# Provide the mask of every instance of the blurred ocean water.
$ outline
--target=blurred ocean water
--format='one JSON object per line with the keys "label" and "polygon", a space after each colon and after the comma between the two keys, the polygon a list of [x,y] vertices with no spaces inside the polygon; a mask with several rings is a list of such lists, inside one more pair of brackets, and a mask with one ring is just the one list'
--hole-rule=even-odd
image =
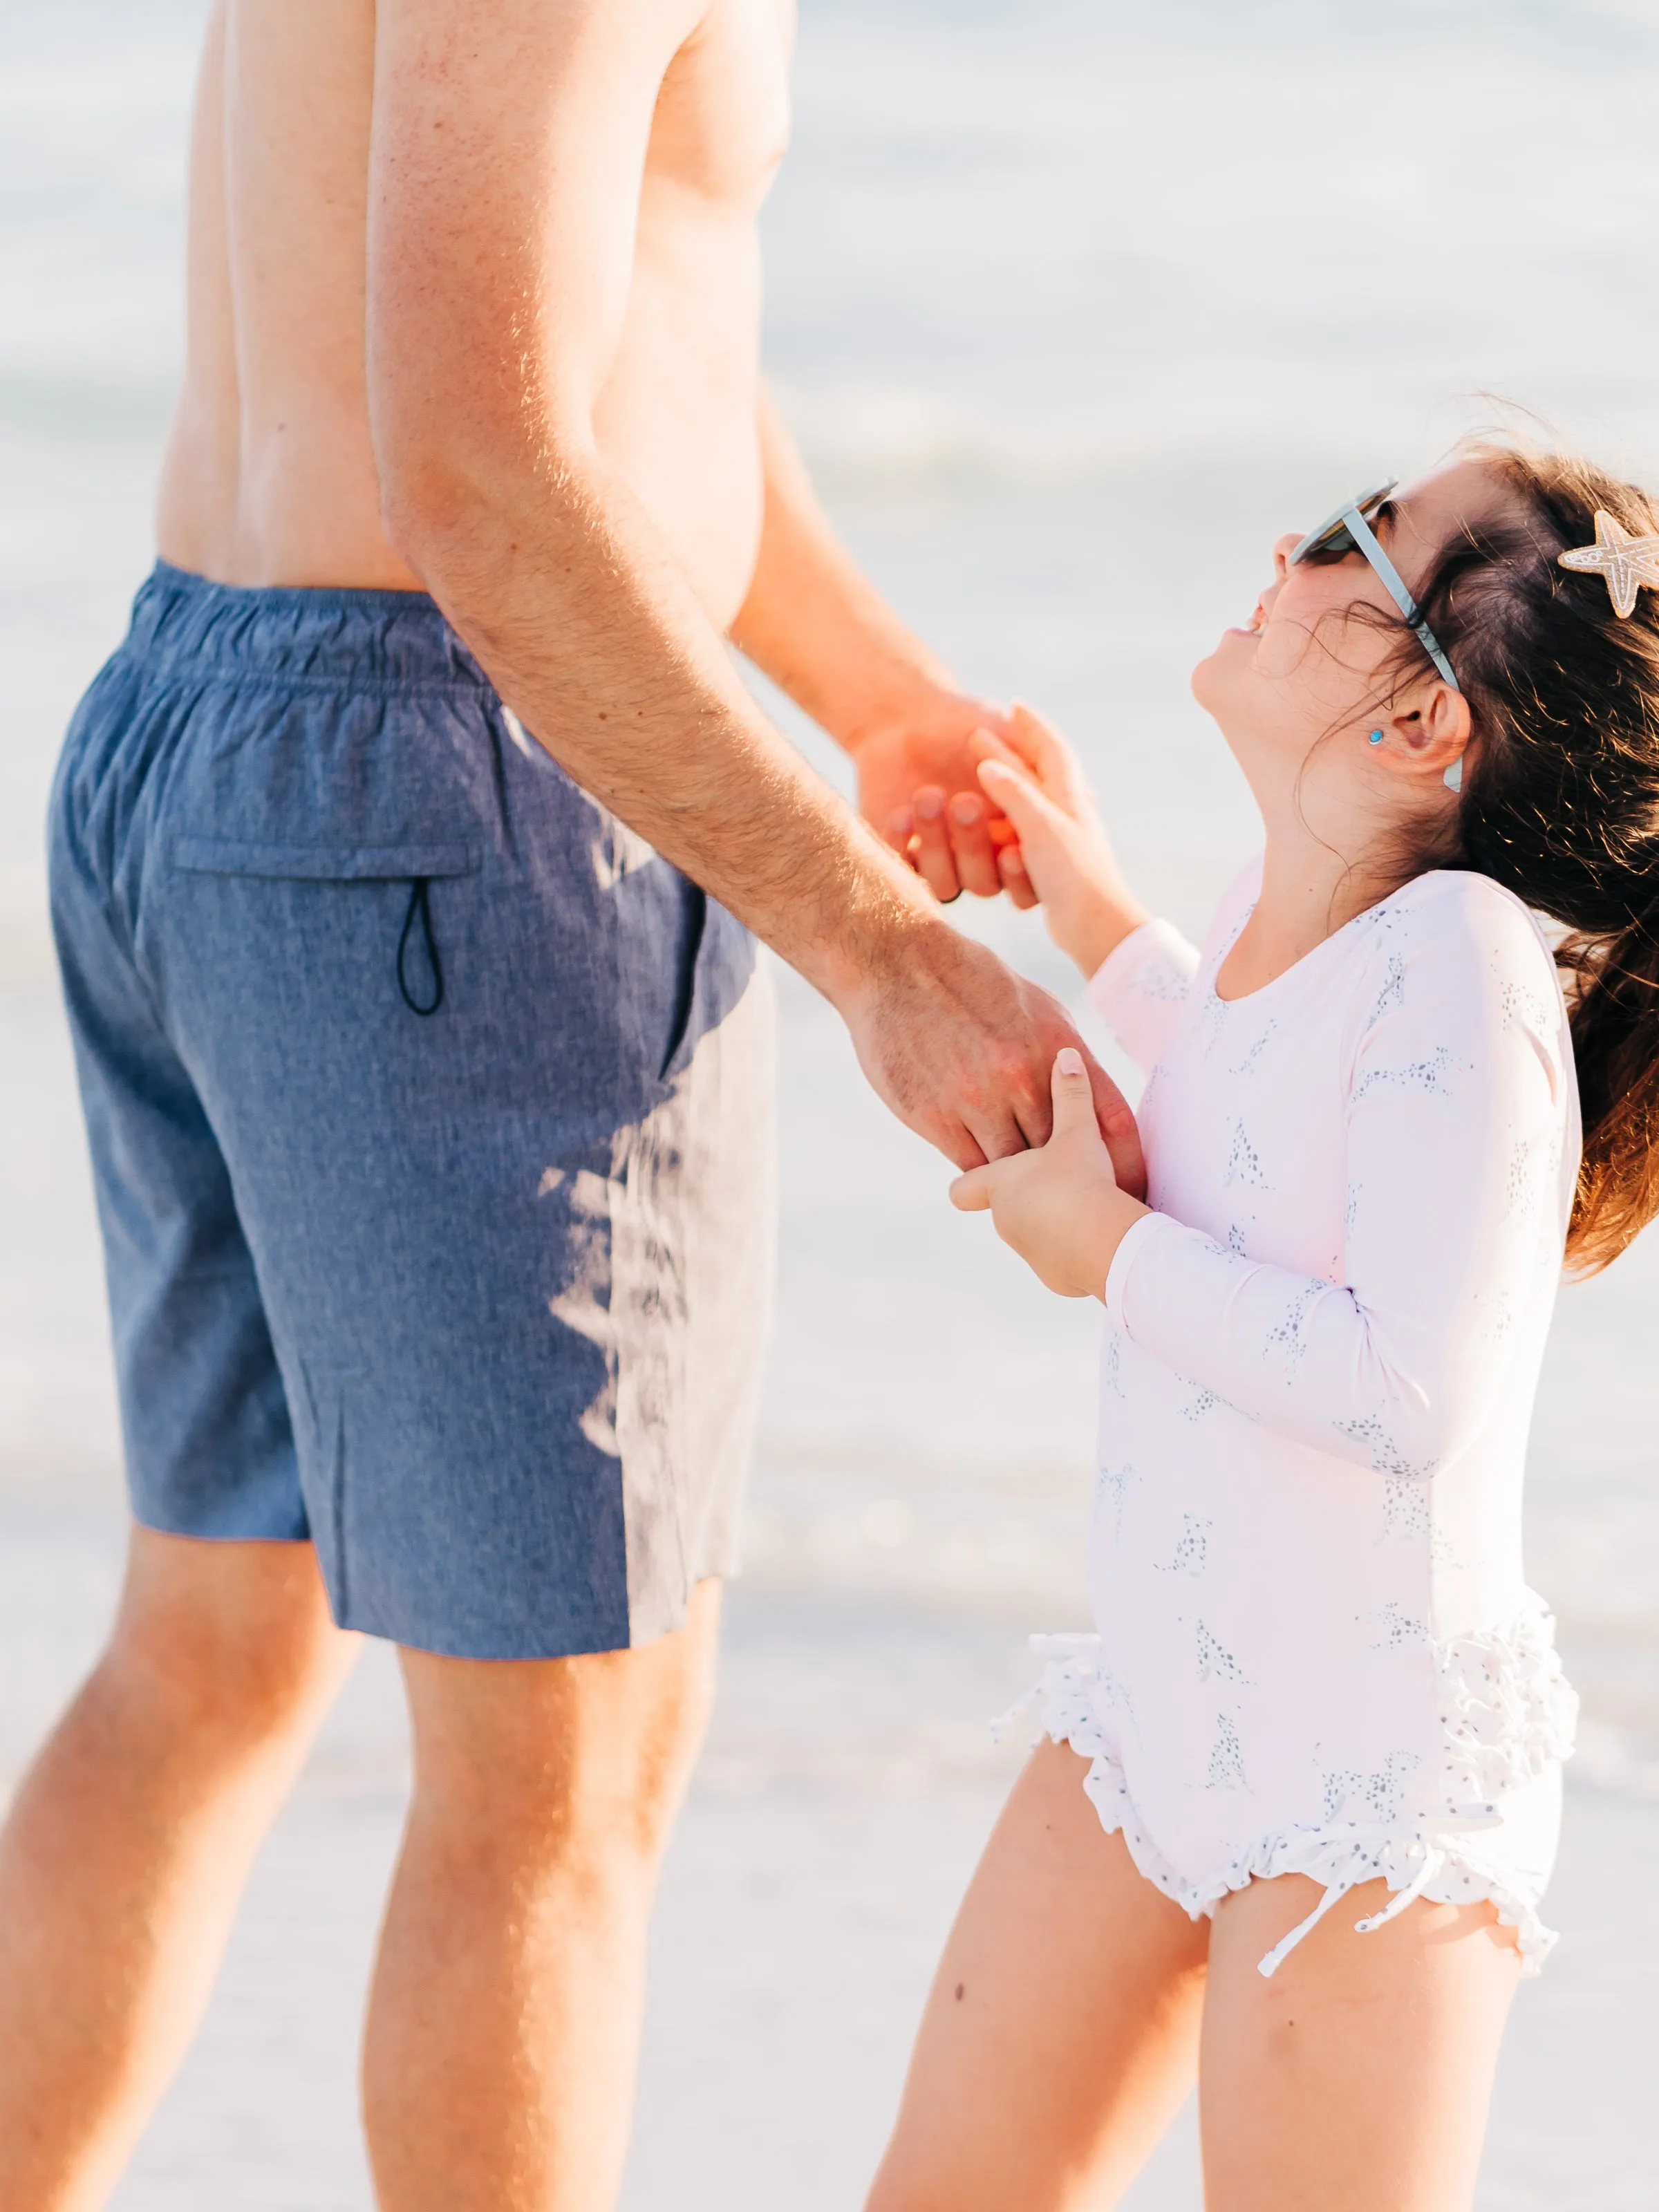
{"label": "blurred ocean water", "polygon": [[[1633,473],[1659,481],[1659,10],[1631,0],[1164,0],[1154,9],[1116,0],[804,0],[794,148],[768,210],[769,368],[841,527],[895,601],[979,689],[1039,702],[1082,746],[1124,855],[1152,896],[1191,928],[1252,847],[1246,794],[1185,686],[1189,665],[1254,599],[1271,539],[1391,467],[1411,472],[1508,399]],[[149,560],[149,499],[179,351],[185,126],[203,9],[197,0],[61,0],[5,18],[0,88],[0,1781],[9,1778],[97,1636],[109,1595],[119,1467],[95,1236],[45,920],[40,825],[60,729]],[[1018,1632],[1077,1624],[1092,1406],[1094,1311],[1053,1301],[943,1194],[947,1172],[873,1103],[828,1010],[785,975],[784,1231],[780,1316],[753,1500],[750,1613],[738,1619],[733,1691],[704,1783],[720,1820],[767,1788],[994,1790],[977,1723],[1018,1675]],[[1601,1281],[1565,1291],[1535,1430],[1529,1552],[1588,1705],[1581,1778],[1631,1811],[1659,1797],[1659,1248],[1650,1237]],[[1619,2161],[1574,2195],[1518,2107],[1491,2206],[1626,2204]],[[1033,918],[956,908],[964,923],[1056,989],[1075,988]],[[361,1711],[388,1823],[402,1784],[391,1684],[371,1668]],[[190,2170],[188,2130],[131,2189],[135,2212]],[[672,2156],[638,2203],[678,2204]],[[779,705],[813,759],[838,776],[834,751]],[[363,2202],[347,2182],[307,2204]],[[936,1910],[972,1855],[961,1841]]]}

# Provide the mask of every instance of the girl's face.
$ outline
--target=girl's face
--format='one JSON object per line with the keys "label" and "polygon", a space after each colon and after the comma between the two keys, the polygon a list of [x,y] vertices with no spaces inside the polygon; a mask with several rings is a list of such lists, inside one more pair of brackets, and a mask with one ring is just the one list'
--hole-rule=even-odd
{"label": "girl's face", "polygon": [[[1381,580],[1358,551],[1337,561],[1289,565],[1300,533],[1290,532],[1273,546],[1274,579],[1261,595],[1248,623],[1229,630],[1193,673],[1193,694],[1214,718],[1261,799],[1288,786],[1298,787],[1318,757],[1318,779],[1370,776],[1393,763],[1376,757],[1366,734],[1375,727],[1408,744],[1415,711],[1438,681],[1425,656],[1422,678],[1383,706],[1385,666],[1398,652],[1399,612]],[[1461,523],[1484,520],[1504,505],[1504,489],[1488,464],[1462,460],[1420,480],[1395,496],[1376,519],[1375,532],[1409,590],[1415,592]]]}

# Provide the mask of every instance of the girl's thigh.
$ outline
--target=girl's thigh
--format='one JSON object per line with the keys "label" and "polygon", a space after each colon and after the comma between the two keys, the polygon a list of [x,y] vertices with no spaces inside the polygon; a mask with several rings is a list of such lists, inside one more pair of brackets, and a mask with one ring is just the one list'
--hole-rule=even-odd
{"label": "girl's thigh", "polygon": [[1387,1905],[1386,1886],[1369,1883],[1346,1895],[1267,1979],[1257,1961],[1320,1900],[1318,1886],[1299,1875],[1254,1884],[1223,1901],[1214,1917],[1202,2039],[1200,2104],[1207,2212],[1468,2212],[1500,2039],[1521,1967],[1511,1930],[1500,1927],[1491,1905],[1414,1903],[1395,1921],[1362,1936],[1352,1923]]}
{"label": "girl's thigh", "polygon": [[926,2008],[894,2136],[869,2199],[870,2212],[1097,2212],[1115,2204],[1157,2142],[1195,2075],[1208,1926],[1194,1923],[1137,1872],[1120,1835],[1107,1835],[1082,1787],[1088,1763],[1066,1746],[1042,1746],[1024,1771],[992,1835],[950,1937]]}

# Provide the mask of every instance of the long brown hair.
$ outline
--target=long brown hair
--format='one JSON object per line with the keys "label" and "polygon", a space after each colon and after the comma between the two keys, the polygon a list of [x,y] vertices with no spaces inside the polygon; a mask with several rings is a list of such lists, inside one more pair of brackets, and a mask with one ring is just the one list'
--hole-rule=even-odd
{"label": "long brown hair", "polygon": [[[1566,1248],[1571,1265],[1593,1273],[1613,1260],[1659,1210],[1659,592],[1641,591],[1632,616],[1620,619],[1601,575],[1561,569],[1557,556],[1595,539],[1596,511],[1606,511],[1633,535],[1659,537],[1659,507],[1644,491],[1571,456],[1483,443],[1468,450],[1499,476],[1514,498],[1502,516],[1461,527],[1418,591],[1421,611],[1449,657],[1470,708],[1473,728],[1454,831],[1440,849],[1418,856],[1417,866],[1465,866],[1487,875],[1563,927],[1555,956],[1566,985],[1583,1127],[1583,1151]],[[1392,676],[1396,682],[1421,673],[1422,651],[1404,625]]]}

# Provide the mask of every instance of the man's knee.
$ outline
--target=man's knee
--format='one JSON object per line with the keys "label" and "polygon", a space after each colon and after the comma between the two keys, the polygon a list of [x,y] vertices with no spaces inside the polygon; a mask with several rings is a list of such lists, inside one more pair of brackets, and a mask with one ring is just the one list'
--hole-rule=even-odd
{"label": "man's knee", "polygon": [[414,1651],[403,1655],[416,1738],[416,1818],[441,1831],[456,1856],[561,1867],[577,1876],[626,1881],[652,1874],[665,1844],[705,1729],[713,1692],[720,1588],[713,1583],[698,1587],[685,1628],[638,1650],[550,1661],[498,1662],[447,1659]]}
{"label": "man's knee", "polygon": [[140,1711],[155,1727],[173,1733],[240,1743],[281,1735],[310,1716],[343,1676],[356,1643],[333,1627],[313,1549],[308,1544],[195,1540],[135,1528],[119,1611],[112,1639],[88,1687],[109,1704]]}

